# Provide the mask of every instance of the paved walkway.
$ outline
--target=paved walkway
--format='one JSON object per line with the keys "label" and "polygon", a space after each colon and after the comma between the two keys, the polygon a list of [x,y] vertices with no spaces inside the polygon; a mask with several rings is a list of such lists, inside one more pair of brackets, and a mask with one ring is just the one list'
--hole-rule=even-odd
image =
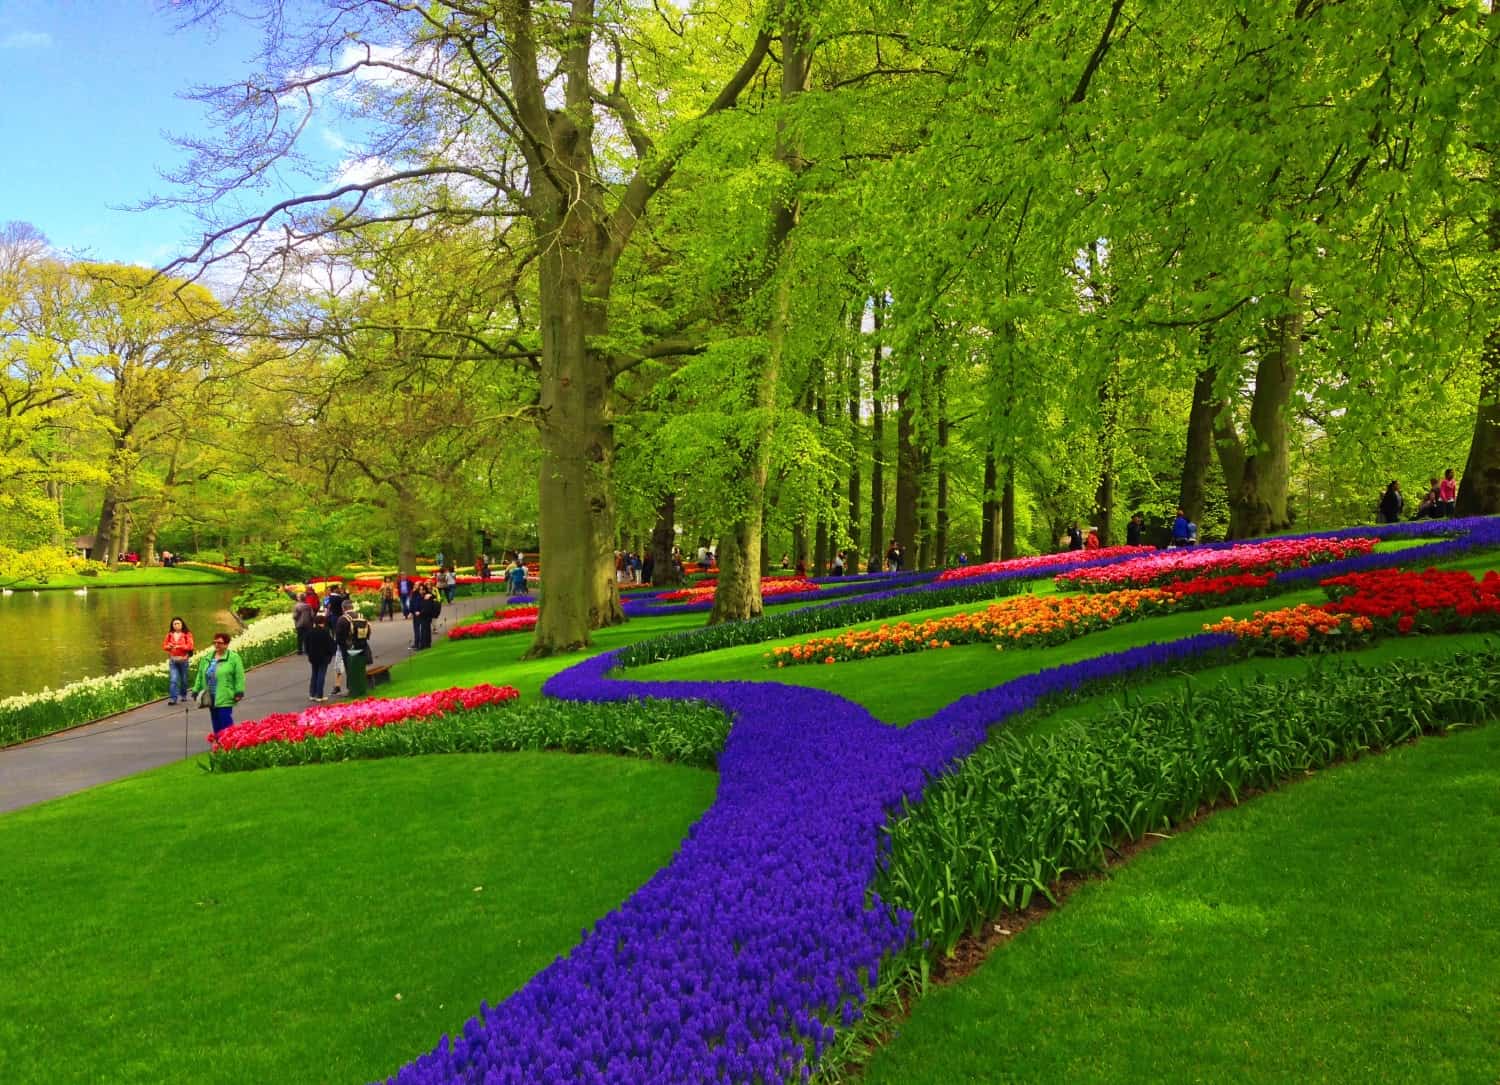
{"label": "paved walkway", "polygon": [[[0,751],[0,813],[60,797],[207,751],[208,713],[188,705],[169,707],[164,699],[106,719]],[[296,655],[253,668],[247,675],[247,695],[234,712],[237,720],[256,719],[275,712],[300,710],[308,705],[309,668],[304,658]],[[409,656],[409,624],[401,620],[372,623],[371,642],[375,665],[398,663]],[[503,596],[461,597],[445,607],[434,627],[435,645],[451,621],[497,605]]]}

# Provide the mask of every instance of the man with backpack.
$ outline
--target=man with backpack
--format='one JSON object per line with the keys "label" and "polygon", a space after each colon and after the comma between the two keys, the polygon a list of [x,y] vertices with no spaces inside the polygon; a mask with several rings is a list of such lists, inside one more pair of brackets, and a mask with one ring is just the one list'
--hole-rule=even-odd
{"label": "man with backpack", "polygon": [[[364,692],[362,676],[371,659],[369,640],[371,633],[370,623],[362,615],[357,603],[351,603],[341,616],[334,631],[341,667],[336,671],[334,696],[340,693],[339,679],[344,673],[349,676],[350,692],[357,695]],[[357,668],[350,665],[350,655],[360,656]],[[355,678],[362,679],[356,685]]]}

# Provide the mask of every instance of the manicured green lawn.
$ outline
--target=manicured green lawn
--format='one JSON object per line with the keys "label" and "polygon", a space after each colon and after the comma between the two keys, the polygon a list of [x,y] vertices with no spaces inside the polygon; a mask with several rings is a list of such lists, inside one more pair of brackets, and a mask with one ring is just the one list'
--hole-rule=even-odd
{"label": "manicured green lawn", "polygon": [[668,861],[690,824],[712,800],[717,778],[710,772],[622,758],[539,754],[415,758],[209,776],[190,763],[178,765],[0,818],[0,1082],[242,1082],[365,1081],[381,1078],[462,1025],[484,999],[496,1003],[577,941],[580,930],[614,907]]}
{"label": "manicured green lawn", "polygon": [[1078,892],[1059,913],[1018,935],[970,978],[920,999],[895,1039],[876,1053],[865,1080],[880,1083],[1220,1081],[1251,1082],[1478,1082],[1495,1080],[1500,1063],[1500,787],[1500,725],[1414,745],[1334,770],[1215,816]]}
{"label": "manicured green lawn", "polygon": [[151,566],[140,568],[123,567],[113,571],[104,571],[96,576],[83,576],[76,574],[62,574],[49,577],[46,582],[26,581],[7,582],[3,585],[18,591],[87,587],[93,589],[133,587],[177,586],[181,585],[249,582],[251,578],[208,568]]}

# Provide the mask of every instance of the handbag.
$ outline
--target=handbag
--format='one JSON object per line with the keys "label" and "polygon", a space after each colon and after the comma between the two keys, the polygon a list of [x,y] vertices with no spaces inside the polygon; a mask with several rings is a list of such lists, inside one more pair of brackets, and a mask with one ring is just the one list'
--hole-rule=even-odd
{"label": "handbag", "polygon": [[213,708],[213,696],[207,687],[202,688],[204,689],[199,690],[196,699],[197,708]]}

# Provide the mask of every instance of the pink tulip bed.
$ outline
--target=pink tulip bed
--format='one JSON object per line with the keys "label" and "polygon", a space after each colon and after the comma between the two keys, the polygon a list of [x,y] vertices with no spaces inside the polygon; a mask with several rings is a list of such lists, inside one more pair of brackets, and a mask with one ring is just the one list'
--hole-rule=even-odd
{"label": "pink tulip bed", "polygon": [[364,732],[376,729],[410,726],[515,700],[520,694],[514,687],[485,684],[466,688],[455,688],[403,698],[382,699],[371,698],[343,703],[315,705],[296,713],[277,713],[256,720],[239,723],[209,736],[210,760],[228,754]]}

